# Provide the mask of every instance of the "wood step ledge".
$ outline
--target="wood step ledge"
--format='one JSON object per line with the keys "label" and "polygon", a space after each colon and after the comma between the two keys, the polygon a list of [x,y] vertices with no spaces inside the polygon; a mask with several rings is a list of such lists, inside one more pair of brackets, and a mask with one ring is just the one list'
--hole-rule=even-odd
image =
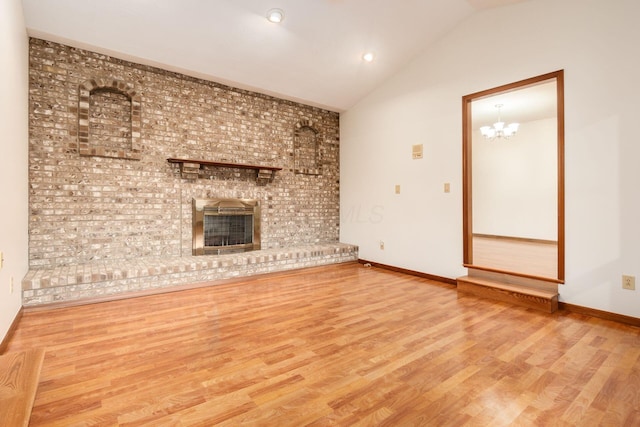
{"label": "wood step ledge", "polygon": [[26,351],[11,353],[0,356],[0,425],[16,427],[29,425],[29,421],[39,381],[44,355],[44,349],[35,349]]}
{"label": "wood step ledge", "polygon": [[511,303],[519,306],[541,310],[550,313],[552,313],[558,310],[558,293],[550,290],[537,289],[522,285],[517,284],[500,282],[471,276],[465,276],[457,278],[457,287],[458,293],[474,295],[480,297]]}

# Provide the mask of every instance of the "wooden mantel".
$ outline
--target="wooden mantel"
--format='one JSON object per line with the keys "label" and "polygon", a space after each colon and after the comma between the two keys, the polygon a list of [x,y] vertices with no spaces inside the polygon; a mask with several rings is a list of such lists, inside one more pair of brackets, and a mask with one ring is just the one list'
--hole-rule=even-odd
{"label": "wooden mantel", "polygon": [[282,168],[269,166],[238,163],[222,162],[204,160],[192,159],[169,158],[166,160],[170,163],[180,163],[182,177],[188,179],[198,179],[198,172],[201,166],[207,166],[244,169],[251,169],[257,172],[256,182],[260,185],[265,184],[271,180],[276,171],[282,170]]}

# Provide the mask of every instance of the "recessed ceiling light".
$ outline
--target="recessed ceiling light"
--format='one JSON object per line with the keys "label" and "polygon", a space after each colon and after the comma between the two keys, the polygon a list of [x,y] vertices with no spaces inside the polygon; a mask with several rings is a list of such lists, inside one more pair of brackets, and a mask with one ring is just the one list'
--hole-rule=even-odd
{"label": "recessed ceiling light", "polygon": [[281,9],[275,8],[268,11],[266,16],[269,22],[276,23],[281,23],[284,18],[284,13]]}
{"label": "recessed ceiling light", "polygon": [[374,58],[374,54],[372,52],[368,52],[363,55],[363,59],[367,62],[372,62]]}

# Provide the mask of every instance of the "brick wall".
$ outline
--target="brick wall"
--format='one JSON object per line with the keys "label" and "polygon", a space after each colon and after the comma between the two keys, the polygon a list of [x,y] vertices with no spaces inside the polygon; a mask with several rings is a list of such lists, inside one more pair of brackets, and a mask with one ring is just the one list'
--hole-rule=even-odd
{"label": "brick wall", "polygon": [[[30,268],[58,267],[99,260],[120,260],[151,256],[191,256],[191,199],[213,197],[254,198],[260,200],[262,208],[262,247],[266,249],[339,241],[339,117],[336,113],[113,58],[108,56],[37,39],[30,39]],[[255,164],[283,167],[266,186],[256,183],[255,170],[203,168],[197,180],[181,178],[179,165],[167,163],[169,157]],[[80,116],[86,116],[86,105],[78,102],[93,87],[99,89],[89,101],[89,138]],[[132,105],[140,111],[132,115],[136,128],[132,131],[127,105]],[[301,173],[300,164],[307,168],[312,160],[315,167],[308,173]],[[315,154],[312,145],[314,135],[317,145]],[[301,157],[296,162],[296,143]],[[79,149],[79,141],[85,142],[85,149]]]}

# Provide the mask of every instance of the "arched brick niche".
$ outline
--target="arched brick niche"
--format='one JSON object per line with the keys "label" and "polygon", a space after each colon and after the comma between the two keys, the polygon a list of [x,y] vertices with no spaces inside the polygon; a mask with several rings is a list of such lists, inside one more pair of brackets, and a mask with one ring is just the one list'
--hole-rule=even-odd
{"label": "arched brick niche", "polygon": [[313,127],[312,121],[304,119],[296,124],[294,135],[294,169],[296,174],[321,175],[321,167],[319,145],[320,136],[318,130]]}
{"label": "arched brick niche", "polygon": [[79,85],[78,124],[78,147],[80,155],[107,157],[139,160],[140,154],[141,101],[132,84],[114,79],[91,79]]}

